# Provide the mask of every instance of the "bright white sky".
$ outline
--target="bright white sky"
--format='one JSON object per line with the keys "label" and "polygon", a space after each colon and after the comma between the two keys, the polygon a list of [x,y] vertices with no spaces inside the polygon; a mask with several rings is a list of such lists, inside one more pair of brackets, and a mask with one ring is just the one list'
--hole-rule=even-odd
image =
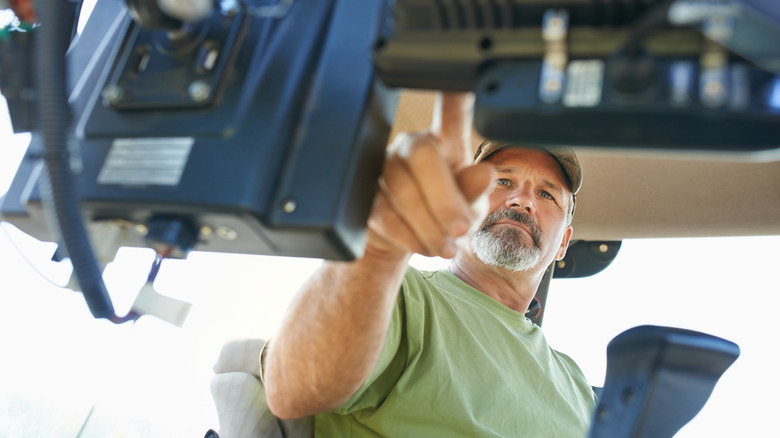
{"label": "bright white sky", "polygon": [[[155,285],[159,292],[194,303],[183,329],[146,316],[133,326],[116,326],[91,318],[81,296],[51,284],[65,284],[70,267],[49,262],[54,244],[38,242],[4,221],[0,230],[0,388],[0,421],[7,436],[24,437],[98,437],[201,437],[208,428],[217,428],[216,414],[208,390],[211,368],[222,344],[228,340],[272,335],[292,294],[321,261],[239,255],[192,253],[187,261],[166,261]],[[775,273],[779,261],[780,236],[764,237],[627,241],[614,264],[593,278],[553,281],[544,326],[551,344],[578,361],[594,386],[604,383],[606,342],[624,330],[640,324],[671,325],[718,335],[740,344],[742,356],[725,374],[705,408],[677,437],[767,436],[777,431],[775,416],[780,412],[780,380],[776,378],[777,310],[780,306],[780,290]],[[153,255],[148,250],[126,249],[104,274],[118,312],[126,311],[144,281]],[[3,102],[0,106],[0,195],[5,193],[30,138],[25,135],[12,136]],[[446,261],[419,257],[413,263],[422,268],[446,267]],[[83,426],[94,405],[94,413]]]}

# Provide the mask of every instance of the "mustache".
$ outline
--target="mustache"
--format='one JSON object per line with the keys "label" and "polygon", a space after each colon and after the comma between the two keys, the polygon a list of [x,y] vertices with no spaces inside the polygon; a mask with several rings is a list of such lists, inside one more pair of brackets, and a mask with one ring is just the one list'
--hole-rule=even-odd
{"label": "mustache", "polygon": [[527,226],[530,232],[534,245],[539,248],[541,247],[542,239],[542,233],[538,224],[528,213],[507,209],[497,210],[489,214],[483,223],[480,229],[481,232],[486,232],[499,221],[504,220],[511,220]]}

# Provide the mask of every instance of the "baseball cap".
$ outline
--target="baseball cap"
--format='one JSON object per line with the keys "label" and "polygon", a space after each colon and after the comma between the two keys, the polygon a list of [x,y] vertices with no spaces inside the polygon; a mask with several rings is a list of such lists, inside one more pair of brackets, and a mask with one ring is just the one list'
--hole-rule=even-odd
{"label": "baseball cap", "polygon": [[[582,183],[582,168],[575,152],[572,148],[564,147],[559,148],[538,148],[547,152],[556,159],[564,172],[570,190],[573,196],[580,190]],[[485,140],[479,146],[476,153],[474,162],[477,163],[483,160],[495,152],[506,147],[516,147],[521,148],[524,146],[498,143],[493,142],[489,140]]]}

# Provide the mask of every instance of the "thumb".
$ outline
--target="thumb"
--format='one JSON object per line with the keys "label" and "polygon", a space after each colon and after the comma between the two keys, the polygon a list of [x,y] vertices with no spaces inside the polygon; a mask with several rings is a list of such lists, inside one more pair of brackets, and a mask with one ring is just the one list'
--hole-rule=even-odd
{"label": "thumb", "polygon": [[447,163],[455,170],[459,170],[472,163],[472,155],[471,136],[473,120],[474,100],[474,93],[439,93],[436,98],[430,132],[440,139],[440,152]]}

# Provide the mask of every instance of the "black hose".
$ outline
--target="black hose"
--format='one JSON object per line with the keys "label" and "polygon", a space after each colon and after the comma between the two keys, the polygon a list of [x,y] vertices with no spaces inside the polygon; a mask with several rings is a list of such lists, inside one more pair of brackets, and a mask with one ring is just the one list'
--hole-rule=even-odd
{"label": "black hose", "polygon": [[73,269],[91,313],[95,318],[105,318],[117,323],[128,319],[117,317],[96,261],[84,223],[76,190],[75,178],[71,171],[68,147],[70,115],[67,97],[65,54],[70,43],[75,19],[73,4],[63,0],[41,0],[37,9],[40,25],[38,31],[36,56],[37,66],[36,72],[40,125],[44,146],[44,159],[50,184],[52,199],[61,237],[73,265]]}

